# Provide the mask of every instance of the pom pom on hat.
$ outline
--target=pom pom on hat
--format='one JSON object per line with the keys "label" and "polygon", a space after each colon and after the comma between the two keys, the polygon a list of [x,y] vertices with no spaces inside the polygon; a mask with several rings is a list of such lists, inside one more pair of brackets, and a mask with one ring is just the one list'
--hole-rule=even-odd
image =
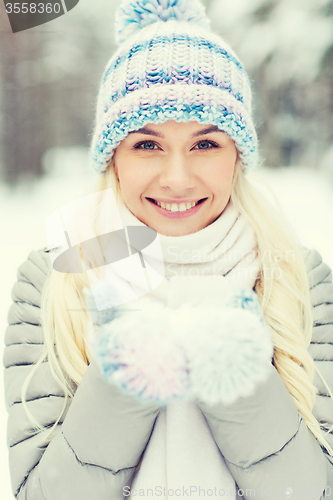
{"label": "pom pom on hat", "polygon": [[210,21],[206,16],[204,8],[199,0],[123,0],[119,8],[117,9],[115,22],[116,28],[115,38],[117,44],[121,44],[136,32],[150,25],[160,21],[166,22],[171,19],[182,21],[192,22],[201,26],[207,29],[210,27]]}

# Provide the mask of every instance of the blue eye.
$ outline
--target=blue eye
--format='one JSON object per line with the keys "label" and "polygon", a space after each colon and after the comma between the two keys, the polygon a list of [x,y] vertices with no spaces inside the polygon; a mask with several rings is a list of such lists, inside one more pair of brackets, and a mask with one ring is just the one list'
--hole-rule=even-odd
{"label": "blue eye", "polygon": [[[142,141],[134,146],[134,149],[154,150],[155,148],[153,147],[157,146],[155,142],[149,141]],[[142,146],[144,147],[141,147]]]}
{"label": "blue eye", "polygon": [[[142,150],[151,151],[159,149],[158,145],[153,141],[145,140],[147,141],[142,141],[134,145],[133,149],[136,150]],[[197,149],[205,151],[220,147],[218,144],[212,141],[207,140],[203,140],[201,141],[195,145],[193,149]]]}
{"label": "blue eye", "polygon": [[194,147],[196,147],[202,145],[204,146],[202,147],[198,147],[198,149],[206,150],[219,147],[216,143],[211,141],[205,140],[201,141]]}

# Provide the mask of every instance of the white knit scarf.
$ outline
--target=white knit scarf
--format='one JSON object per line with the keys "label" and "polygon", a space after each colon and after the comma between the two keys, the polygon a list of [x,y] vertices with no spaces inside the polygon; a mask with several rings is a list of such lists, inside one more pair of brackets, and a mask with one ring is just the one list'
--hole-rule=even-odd
{"label": "white knit scarf", "polygon": [[[215,221],[203,229],[188,235],[174,237],[158,235],[162,249],[165,267],[165,281],[149,294],[151,300],[156,299],[171,307],[176,305],[181,301],[188,301],[199,304],[203,300],[220,295],[227,291],[253,287],[261,267],[254,230],[243,217],[239,216],[230,200],[223,212]],[[178,401],[168,405],[159,412],[153,431],[132,484],[131,498],[190,498],[194,500],[204,497],[218,495],[219,490],[224,490],[227,498],[235,498],[235,482],[213,438],[203,415],[196,405],[190,402]],[[144,225],[127,208],[120,199],[118,205],[123,225]]]}

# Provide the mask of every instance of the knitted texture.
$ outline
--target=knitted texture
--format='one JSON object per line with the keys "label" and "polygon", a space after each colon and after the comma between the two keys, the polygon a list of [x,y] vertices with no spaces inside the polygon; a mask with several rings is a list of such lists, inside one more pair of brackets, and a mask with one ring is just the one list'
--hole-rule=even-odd
{"label": "knitted texture", "polygon": [[119,44],[123,43],[127,38],[137,31],[149,25],[159,21],[166,21],[170,19],[175,19],[179,21],[190,21],[209,29],[210,23],[205,14],[202,4],[197,0],[141,0],[137,1],[129,0],[123,0],[122,4],[116,12],[116,42]]}
{"label": "knitted texture", "polygon": [[95,131],[91,147],[92,160],[95,170],[101,173],[105,171],[115,149],[129,132],[140,129],[149,123],[159,124],[172,119],[178,122],[196,121],[202,124],[213,124],[234,139],[245,172],[257,164],[257,139],[251,115],[251,91],[248,77],[242,64],[225,40],[209,30],[209,21],[205,15],[203,7],[198,0],[123,0],[116,14],[116,39],[120,45],[117,51],[107,64],[101,83],[97,103]]}
{"label": "knitted texture", "polygon": [[[270,330],[265,322],[257,296],[253,290],[243,289],[200,307],[186,302],[174,310],[159,304],[153,304],[148,299],[146,307],[142,301],[142,310],[138,312],[118,310],[107,317],[102,310],[102,320],[93,322],[101,326],[96,333],[91,323],[88,333],[89,342],[104,378],[125,392],[135,396],[142,401],[155,401],[163,405],[176,400],[193,400],[197,398],[209,404],[221,402],[231,404],[240,397],[249,395],[255,388],[258,381],[265,379],[268,374],[273,352]],[[98,283],[94,288],[94,294],[105,293],[105,284],[99,289]],[[86,299],[92,293],[85,288]],[[109,293],[114,293],[111,285]]]}

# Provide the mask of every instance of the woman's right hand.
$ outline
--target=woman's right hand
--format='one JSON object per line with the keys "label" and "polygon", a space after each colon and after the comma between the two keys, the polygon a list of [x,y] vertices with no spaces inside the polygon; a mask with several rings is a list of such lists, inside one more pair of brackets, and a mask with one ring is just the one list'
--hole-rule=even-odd
{"label": "woman's right hand", "polygon": [[136,396],[143,403],[156,402],[162,405],[179,398],[184,399],[188,393],[188,374],[186,360],[183,348],[172,334],[172,310],[165,306],[143,298],[138,304],[140,309],[133,309],[129,307],[113,307],[98,311],[96,307],[96,301],[102,303],[100,296],[104,294],[106,303],[116,303],[119,298],[117,292],[111,284],[104,280],[95,283],[91,289],[84,289],[87,305],[91,319],[88,329],[88,338],[92,353],[97,362],[104,377],[110,383],[115,385],[127,394]]}

